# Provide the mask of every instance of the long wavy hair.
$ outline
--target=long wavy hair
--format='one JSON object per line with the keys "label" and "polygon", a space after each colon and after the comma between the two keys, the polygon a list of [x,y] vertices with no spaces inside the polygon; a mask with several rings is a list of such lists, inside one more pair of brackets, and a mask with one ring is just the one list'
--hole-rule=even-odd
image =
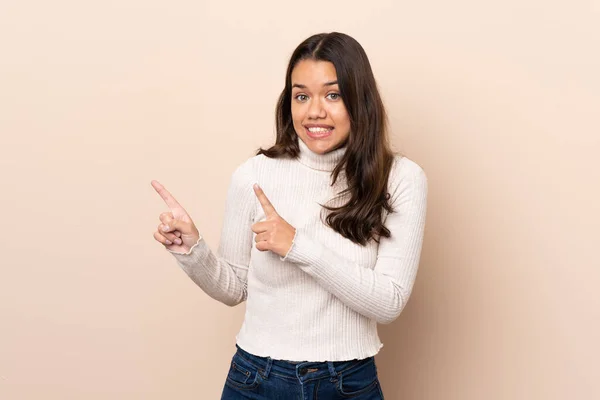
{"label": "long wavy hair", "polygon": [[379,243],[379,237],[390,237],[390,231],[383,225],[383,211],[393,212],[389,194],[387,190],[389,173],[394,159],[394,154],[389,145],[387,129],[387,117],[367,55],[361,45],[350,36],[342,33],[333,32],[313,35],[301,43],[292,54],[287,69],[284,88],[279,98],[276,108],[276,143],[268,149],[259,149],[256,154],[262,154],[271,158],[289,157],[297,158],[300,152],[297,135],[293,126],[291,107],[292,84],[291,79],[292,72],[297,63],[303,60],[327,61],[334,65],[342,100],[349,116],[351,126],[345,153],[333,170],[331,176],[333,186],[342,171],[346,178],[347,188],[340,192],[336,198],[345,197],[349,200],[339,207],[320,205],[329,212],[325,222],[334,230],[355,243],[365,245],[372,239]]}

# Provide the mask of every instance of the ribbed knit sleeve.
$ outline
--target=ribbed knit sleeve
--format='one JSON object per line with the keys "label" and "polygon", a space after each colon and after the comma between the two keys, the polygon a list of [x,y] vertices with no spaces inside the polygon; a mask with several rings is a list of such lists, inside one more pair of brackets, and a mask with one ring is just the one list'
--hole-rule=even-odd
{"label": "ribbed knit sleeve", "polygon": [[250,161],[246,162],[235,169],[231,177],[227,193],[224,216],[219,247],[216,255],[212,252],[205,240],[201,237],[195,245],[186,253],[177,252],[167,249],[176,259],[178,264],[197,285],[211,297],[229,306],[234,306],[247,299],[247,277],[253,241],[251,226],[253,222],[256,201],[252,186],[254,181],[252,175]]}
{"label": "ribbed knit sleeve", "polygon": [[389,323],[397,318],[405,306],[411,293],[418,269],[424,233],[428,185],[425,173],[417,164],[406,160],[399,172],[390,176],[391,184],[395,189],[392,195],[394,212],[388,215],[385,224],[392,234],[390,238],[381,237],[378,249],[377,260],[373,269],[366,268],[323,244],[311,239],[311,235],[301,229],[297,230],[292,249],[280,260],[296,263],[300,268],[311,276],[326,290],[356,312],[380,323]]}

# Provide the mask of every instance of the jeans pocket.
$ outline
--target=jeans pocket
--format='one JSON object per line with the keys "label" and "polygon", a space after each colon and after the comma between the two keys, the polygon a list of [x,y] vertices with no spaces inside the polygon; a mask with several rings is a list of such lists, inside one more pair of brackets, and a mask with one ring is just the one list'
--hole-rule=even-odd
{"label": "jeans pocket", "polygon": [[366,360],[362,360],[352,367],[339,373],[336,388],[340,395],[344,398],[352,398],[366,393],[376,388],[379,384],[376,366],[373,359],[368,359]]}
{"label": "jeans pocket", "polygon": [[226,383],[239,389],[253,389],[257,387],[260,382],[260,375],[257,368],[252,364],[238,354],[236,353],[233,357],[231,362],[229,371],[227,376]]}

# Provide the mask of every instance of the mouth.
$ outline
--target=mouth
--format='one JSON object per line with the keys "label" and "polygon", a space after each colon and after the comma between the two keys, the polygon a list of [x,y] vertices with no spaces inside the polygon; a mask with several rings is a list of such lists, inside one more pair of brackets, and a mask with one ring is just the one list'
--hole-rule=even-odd
{"label": "mouth", "polygon": [[304,125],[305,130],[308,136],[315,139],[321,139],[327,137],[331,135],[334,129],[334,127],[327,125],[314,125]]}

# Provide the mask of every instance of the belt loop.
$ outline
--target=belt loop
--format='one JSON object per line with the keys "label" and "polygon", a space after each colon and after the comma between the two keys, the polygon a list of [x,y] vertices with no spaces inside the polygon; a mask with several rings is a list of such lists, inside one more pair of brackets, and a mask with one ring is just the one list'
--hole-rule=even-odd
{"label": "belt loop", "polygon": [[271,357],[267,357],[265,370],[264,371],[264,378],[268,378],[268,376],[269,376],[273,361]]}
{"label": "belt loop", "polygon": [[328,368],[331,376],[331,380],[333,381],[337,381],[338,374],[337,373],[334,366],[334,363],[330,361],[327,361]]}

